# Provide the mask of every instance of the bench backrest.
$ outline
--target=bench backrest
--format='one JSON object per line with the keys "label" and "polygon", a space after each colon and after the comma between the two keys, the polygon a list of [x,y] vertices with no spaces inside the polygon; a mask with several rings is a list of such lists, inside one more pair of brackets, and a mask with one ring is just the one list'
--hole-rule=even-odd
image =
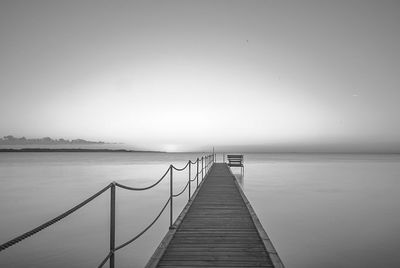
{"label": "bench backrest", "polygon": [[228,165],[235,165],[242,166],[243,164],[243,155],[227,155],[227,158],[229,162]]}

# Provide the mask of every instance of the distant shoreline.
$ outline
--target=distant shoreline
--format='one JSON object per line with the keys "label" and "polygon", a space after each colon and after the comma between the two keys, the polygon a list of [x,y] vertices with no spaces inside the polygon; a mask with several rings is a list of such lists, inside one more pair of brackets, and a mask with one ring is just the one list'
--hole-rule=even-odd
{"label": "distant shoreline", "polygon": [[136,150],[116,149],[94,149],[74,148],[23,148],[19,149],[0,149],[0,153],[3,152],[113,152],[134,153],[164,153],[166,152],[160,151],[144,151]]}

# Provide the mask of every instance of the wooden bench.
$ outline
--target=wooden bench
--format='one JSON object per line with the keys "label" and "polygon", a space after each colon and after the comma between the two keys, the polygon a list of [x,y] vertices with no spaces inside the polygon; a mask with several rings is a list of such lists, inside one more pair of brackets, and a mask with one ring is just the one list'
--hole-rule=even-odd
{"label": "wooden bench", "polygon": [[243,155],[227,155],[228,162],[228,166],[231,167],[244,167],[243,164]]}

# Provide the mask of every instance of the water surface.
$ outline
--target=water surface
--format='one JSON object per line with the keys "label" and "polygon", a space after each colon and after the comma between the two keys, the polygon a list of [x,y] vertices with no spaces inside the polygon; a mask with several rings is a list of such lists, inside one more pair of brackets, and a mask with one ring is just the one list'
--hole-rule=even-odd
{"label": "water surface", "polygon": [[[400,267],[400,259],[396,251],[400,248],[400,207],[399,203],[400,189],[400,156],[396,155],[245,154],[245,175],[242,181],[245,192],[282,259],[287,267]],[[194,160],[200,154],[124,153],[0,153],[0,162],[0,244],[34,227],[70,208],[114,180],[132,186],[145,186],[157,180],[171,163],[182,167],[188,159]],[[60,222],[0,254],[0,267],[95,267],[108,252],[109,193],[105,193],[87,206]],[[168,179],[150,191],[134,192],[117,189],[117,245],[140,232],[156,215],[169,194]],[[165,213],[153,228],[141,238],[117,253],[117,267],[143,267],[168,229],[168,213]],[[187,171],[174,175],[176,192],[186,183]],[[187,200],[187,194],[174,200],[176,207],[174,215],[177,216]],[[240,169],[233,169],[235,173],[240,173]]]}

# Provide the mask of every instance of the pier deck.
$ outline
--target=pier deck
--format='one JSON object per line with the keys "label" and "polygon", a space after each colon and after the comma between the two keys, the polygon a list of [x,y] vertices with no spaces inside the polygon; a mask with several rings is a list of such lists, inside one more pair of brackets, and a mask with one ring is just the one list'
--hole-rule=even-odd
{"label": "pier deck", "polygon": [[201,185],[174,224],[174,228],[169,231],[149,262],[146,267],[270,267],[284,267],[272,244],[239,185],[226,163],[215,163]]}

